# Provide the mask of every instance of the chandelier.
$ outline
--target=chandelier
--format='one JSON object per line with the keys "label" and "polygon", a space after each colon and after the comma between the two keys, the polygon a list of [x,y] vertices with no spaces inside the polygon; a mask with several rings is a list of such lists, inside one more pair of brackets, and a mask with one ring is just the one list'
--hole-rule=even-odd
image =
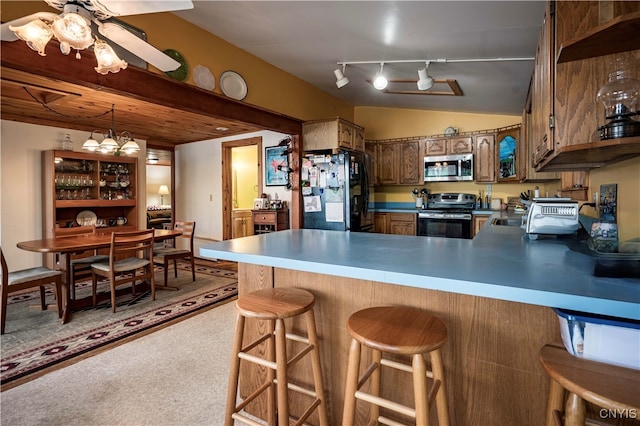
{"label": "chandelier", "polygon": [[68,55],[72,49],[76,49],[76,58],[80,59],[80,51],[92,46],[98,65],[94,69],[101,74],[114,73],[127,68],[127,62],[119,58],[112,48],[104,41],[93,36],[91,29],[91,13],[77,4],[69,3],[64,6],[63,13],[59,16],[54,14],[46,13],[38,13],[38,18],[22,26],[9,26],[10,30],[14,32],[17,37],[26,42],[28,46],[42,56],[46,56],[45,47],[53,36],[60,42],[60,50],[64,55]]}
{"label": "chandelier", "polygon": [[103,153],[112,153],[119,156],[121,152],[128,154],[134,153],[140,150],[139,146],[135,141],[130,132],[124,131],[118,136],[115,129],[115,109],[113,104],[111,110],[112,120],[112,125],[106,134],[103,134],[103,139],[100,143],[94,139],[94,133],[100,131],[98,130],[92,131],[90,136],[83,144],[82,149],[90,151],[99,151]]}

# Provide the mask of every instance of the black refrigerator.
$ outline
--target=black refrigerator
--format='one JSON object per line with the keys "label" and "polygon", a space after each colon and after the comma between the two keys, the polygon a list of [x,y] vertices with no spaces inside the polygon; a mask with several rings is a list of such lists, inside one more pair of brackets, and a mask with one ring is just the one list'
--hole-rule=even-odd
{"label": "black refrigerator", "polygon": [[341,151],[337,153],[325,152],[308,152],[302,157],[301,178],[301,187],[303,199],[303,227],[309,229],[320,229],[346,231],[372,232],[373,224],[364,225],[364,219],[367,214],[371,191],[370,182],[371,158],[362,152]]}

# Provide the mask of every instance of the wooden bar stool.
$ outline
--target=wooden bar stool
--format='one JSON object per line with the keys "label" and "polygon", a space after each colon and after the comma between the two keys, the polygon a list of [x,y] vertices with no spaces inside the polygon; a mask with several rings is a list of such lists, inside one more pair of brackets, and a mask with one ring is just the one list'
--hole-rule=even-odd
{"label": "wooden bar stool", "polygon": [[[540,350],[540,361],[544,369],[551,378],[546,425],[585,426],[586,413],[585,400],[607,411],[602,417],[611,417],[615,415],[619,419],[624,417],[636,419],[640,414],[640,370],[631,369],[589,360],[578,358],[572,355],[560,344],[547,344]],[[565,407],[563,424],[563,402]]]}
{"label": "wooden bar stool", "polygon": [[[371,403],[370,422],[377,422],[389,425],[401,425],[397,421],[381,416],[379,412],[381,407],[414,419],[416,425],[425,426],[429,424],[429,407],[435,398],[439,425],[449,425],[449,417],[440,347],[447,341],[447,328],[441,320],[420,309],[405,307],[373,307],[356,312],[349,317],[347,326],[352,338],[348,361],[348,365],[343,416],[343,426],[355,425],[356,398]],[[414,408],[380,397],[382,366],[388,367],[411,373],[413,378]],[[361,351],[361,344],[372,350],[372,363],[359,379]],[[394,354],[410,355],[413,362],[409,365],[381,357],[383,352]],[[370,393],[358,390],[371,378]],[[431,370],[428,372],[425,357],[430,354]],[[431,378],[433,382],[429,390],[427,378]]]}
{"label": "wooden bar stool", "polygon": [[[313,294],[305,290],[292,288],[270,288],[252,292],[239,297],[236,303],[238,314],[229,382],[225,421],[225,426],[232,426],[234,419],[253,425],[261,424],[239,412],[266,389],[268,397],[268,425],[276,425],[276,419],[279,426],[288,426],[290,414],[289,407],[288,390],[299,392],[314,399],[295,424],[300,426],[317,407],[321,426],[329,426],[326,408],[326,403],[313,307],[315,300]],[[267,380],[242,402],[236,405],[240,364],[241,359],[267,367]],[[307,389],[290,382],[287,375],[288,367],[310,353],[315,390]],[[266,333],[251,343],[243,347],[245,318],[268,320],[269,326]],[[307,337],[289,333],[285,329],[284,319],[293,317],[303,315],[306,322]],[[290,359],[287,355],[287,340],[304,344],[303,349]],[[264,341],[268,342],[267,359],[248,353]],[[275,386],[277,393],[273,394]]]}

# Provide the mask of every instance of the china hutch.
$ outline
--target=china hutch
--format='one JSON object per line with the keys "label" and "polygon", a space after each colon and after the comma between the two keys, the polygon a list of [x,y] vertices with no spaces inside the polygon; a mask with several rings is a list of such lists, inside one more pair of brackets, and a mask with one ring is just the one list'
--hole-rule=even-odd
{"label": "china hutch", "polygon": [[111,155],[57,150],[43,151],[42,159],[43,199],[43,237],[47,238],[54,237],[56,228],[96,225],[99,231],[130,230],[138,229],[137,158]]}

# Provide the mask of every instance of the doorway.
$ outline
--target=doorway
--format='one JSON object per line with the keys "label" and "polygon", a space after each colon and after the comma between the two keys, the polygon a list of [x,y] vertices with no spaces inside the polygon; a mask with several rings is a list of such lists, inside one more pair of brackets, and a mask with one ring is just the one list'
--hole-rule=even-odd
{"label": "doorway", "polygon": [[235,237],[253,234],[253,226],[250,220],[253,199],[258,197],[262,192],[262,137],[254,137],[222,143],[222,183],[223,189],[222,193],[223,211],[223,239],[227,240]]}
{"label": "doorway", "polygon": [[146,174],[146,227],[160,229],[171,227],[175,219],[174,208],[174,163],[173,158],[174,152],[171,150],[147,147],[146,154],[145,168]]}

